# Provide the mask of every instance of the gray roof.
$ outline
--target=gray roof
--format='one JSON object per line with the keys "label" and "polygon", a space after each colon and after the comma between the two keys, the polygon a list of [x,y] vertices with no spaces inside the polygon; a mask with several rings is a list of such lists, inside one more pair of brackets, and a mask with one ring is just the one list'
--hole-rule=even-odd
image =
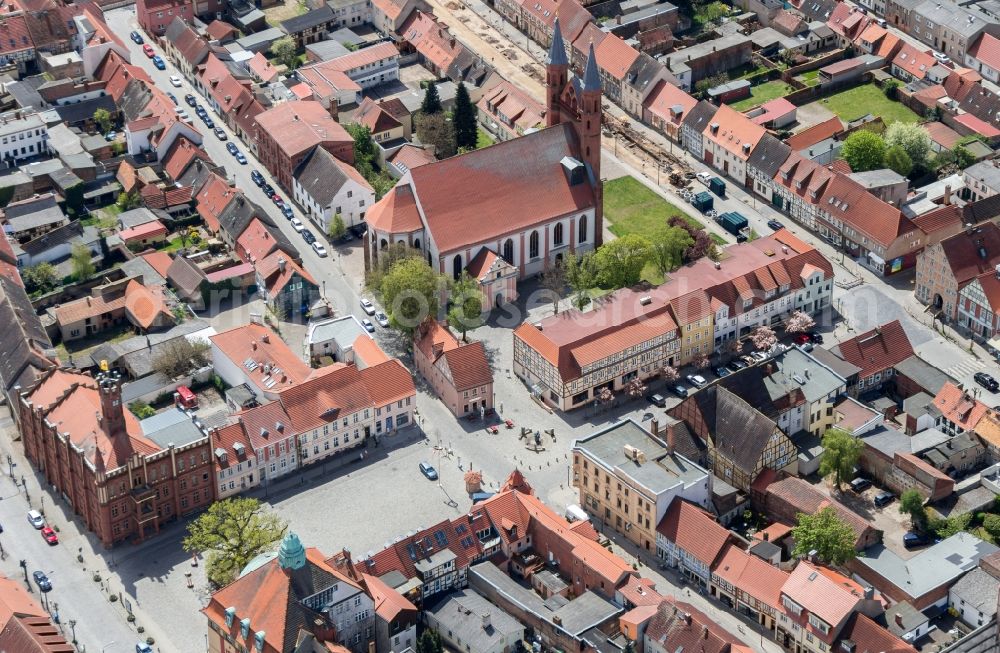
{"label": "gray roof", "polygon": [[918,5],[914,10],[916,14],[945,28],[969,38],[976,35],[988,24],[992,22],[989,16],[973,7],[964,7],[946,0],[927,0]]}
{"label": "gray roof", "polygon": [[752,369],[763,369],[765,373],[763,380],[770,394],[775,398],[784,397],[796,389],[800,389],[807,401],[811,403],[838,391],[846,386],[846,379],[808,353],[797,347],[793,347],[770,360],[776,368],[770,375],[765,374],[769,366],[757,366]]}
{"label": "gray roof", "polygon": [[353,179],[343,169],[339,161],[328,151],[321,147],[316,147],[298,167],[293,175],[308,196],[312,197],[321,207],[329,206],[342,187]]}
{"label": "gray roof", "polygon": [[812,356],[822,363],[828,366],[838,374],[848,379],[852,376],[857,375],[861,370],[857,367],[841,358],[829,350],[819,347],[815,347],[811,353]]}
{"label": "gray roof", "polygon": [[902,406],[905,413],[916,415],[920,415],[926,412],[927,407],[930,406],[933,400],[933,396],[925,392],[918,392],[903,400]]}
{"label": "gray roof", "polygon": [[925,390],[929,394],[936,395],[946,383],[955,381],[952,377],[937,367],[931,365],[918,356],[914,355],[895,365],[896,373],[905,376]]}
{"label": "gray roof", "polygon": [[903,432],[881,425],[872,430],[859,436],[864,443],[891,459],[895,453],[902,453],[919,454],[948,440],[948,436],[935,429],[928,429],[910,437]]}
{"label": "gray roof", "polygon": [[652,83],[659,80],[659,76],[663,69],[663,64],[642,51],[631,66],[627,74],[626,79],[627,83],[633,88],[642,93],[645,93]]}
{"label": "gray roof", "polygon": [[343,44],[360,45],[366,41],[350,28],[344,27],[333,31],[328,34],[328,39]]}
{"label": "gray roof", "polygon": [[281,22],[281,29],[288,34],[294,34],[309,29],[329,23],[335,20],[334,12],[328,5],[324,4],[318,8]]}
{"label": "gray roof", "polygon": [[684,48],[662,56],[661,60],[671,72],[689,69],[687,62],[693,60],[712,55],[719,51],[738,46],[744,43],[749,43],[751,39],[741,34],[732,34]]}
{"label": "gray roof", "polygon": [[[448,639],[459,642],[478,652],[498,650],[523,636],[524,626],[508,613],[471,590],[461,590],[447,596],[434,606],[427,610],[428,615],[439,622],[448,635]],[[489,615],[489,628],[484,628],[483,615]]]}
{"label": "gray roof", "polygon": [[366,335],[367,331],[363,328],[357,318],[351,315],[315,323],[311,325],[307,333],[307,337],[309,344],[333,340],[343,347],[352,344],[360,335]]}
{"label": "gray roof", "polygon": [[512,603],[520,609],[532,614],[554,625],[556,616],[561,623],[560,628],[576,638],[591,628],[609,621],[623,611],[619,608],[590,590],[570,601],[566,600],[547,602],[532,590],[526,588],[511,578],[491,562],[485,562],[469,567],[469,581],[471,587],[483,586],[491,588],[504,600]]}
{"label": "gray roof", "polygon": [[[5,136],[11,134],[16,134],[31,129],[39,129],[46,126],[40,115],[36,113],[32,113],[17,119],[13,119],[8,121],[0,122],[0,136]],[[9,114],[12,119],[13,114]]]}
{"label": "gray roof", "polygon": [[977,567],[980,558],[1000,550],[996,547],[967,532],[960,532],[922,551],[908,560],[904,560],[883,545],[877,545],[860,554],[856,560],[860,564],[859,575],[864,578],[866,569],[870,569],[912,597],[916,599],[941,586],[953,582],[967,572]]}
{"label": "gray roof", "polygon": [[0,176],[0,188],[16,187],[17,186],[31,184],[31,177],[21,170],[15,170],[7,174]]}
{"label": "gray roof", "polygon": [[975,180],[981,180],[988,186],[995,189],[1000,188],[1000,169],[993,160],[983,160],[968,167],[964,170],[964,174]]}
{"label": "gray roof", "polygon": [[206,279],[205,273],[196,265],[184,256],[179,255],[174,257],[167,270],[168,279],[173,286],[185,296],[190,296],[195,294]]}
{"label": "gray roof", "polygon": [[131,228],[152,222],[159,218],[149,209],[145,207],[138,208],[123,212],[118,215],[118,221],[121,229],[126,229]]}
{"label": "gray roof", "polygon": [[122,387],[121,396],[122,402],[126,405],[143,396],[152,393],[157,393],[171,385],[171,381],[159,371],[131,382],[125,383]]}
{"label": "gray roof", "polygon": [[[630,419],[617,422],[588,436],[574,441],[573,449],[583,451],[604,467],[632,480],[639,486],[657,495],[678,487],[683,488],[708,479],[708,472],[682,456],[668,454],[665,442],[649,433],[636,422]],[[635,447],[646,455],[647,461],[643,463],[636,462],[625,455],[625,446]]]}
{"label": "gray roof", "polygon": [[38,228],[41,227],[63,223],[68,221],[62,210],[57,207],[53,199],[53,204],[50,206],[41,206],[35,211],[22,213],[12,216],[8,213],[7,220],[10,230],[15,233]]}
{"label": "gray roof", "polygon": [[305,49],[315,57],[318,61],[325,61],[348,54],[350,50],[336,40],[330,39],[329,39],[306,45]]}
{"label": "gray roof", "polygon": [[121,264],[120,268],[127,278],[132,278],[141,279],[143,285],[150,286],[165,285],[166,281],[142,256],[136,256],[135,258],[128,260]]}
{"label": "gray roof", "polygon": [[[164,344],[181,337],[190,338],[199,332],[214,333],[210,324],[199,319],[191,319],[176,325],[165,331],[155,332],[137,336],[118,342],[106,342],[89,353],[90,363],[84,360],[78,361],[82,367],[97,366],[103,359],[113,366],[125,363],[133,377],[141,377],[152,373],[152,360]],[[201,339],[208,340],[207,335]]]}
{"label": "gray roof", "polygon": [[281,29],[273,27],[240,38],[235,43],[244,49],[256,52],[262,52],[268,49],[274,41],[285,36]]}
{"label": "gray roof", "polygon": [[93,117],[94,112],[99,109],[105,109],[115,113],[116,107],[115,102],[113,97],[109,95],[92,98],[75,103],[60,105],[52,108],[58,115],[61,120],[68,124],[77,124],[85,122]]}
{"label": "gray roof", "polygon": [[882,169],[851,173],[848,176],[863,186],[868,189],[883,187],[907,182],[906,178],[890,169]]}
{"label": "gray roof", "polygon": [[139,424],[145,436],[163,448],[173,445],[177,447],[181,447],[207,437],[194,423],[193,418],[179,408],[173,407],[163,412],[140,421]]}
{"label": "gray roof", "polygon": [[769,178],[773,178],[791,154],[791,148],[770,133],[765,133],[751,153],[747,162],[748,168],[759,170]]}
{"label": "gray roof", "polygon": [[546,63],[552,65],[568,65],[568,61],[566,55],[565,47],[561,32],[561,28],[559,20],[557,16],[554,22],[553,34]]}
{"label": "gray roof", "polygon": [[588,58],[586,63],[582,82],[584,91],[591,90],[601,90],[601,85],[600,76],[593,43],[591,41],[589,49]]}
{"label": "gray roof", "polygon": [[36,108],[40,108],[46,106],[46,102],[37,91],[37,85],[33,85],[30,78],[24,80],[6,84],[5,89],[7,93],[13,96],[15,103],[23,109]]}
{"label": "gray roof", "polygon": [[[926,615],[919,611],[908,601],[894,603],[894,604],[886,608],[884,616],[885,627],[896,636],[900,637],[914,630],[918,627],[928,623],[929,619]],[[902,625],[896,624],[896,616],[899,615],[902,621]]]}
{"label": "gray roof", "polygon": [[996,614],[1000,592],[1000,581],[981,568],[976,568],[959,580],[950,590],[953,596],[964,601],[966,606],[972,606],[981,613],[988,617]]}
{"label": "gray roof", "polygon": [[100,241],[100,230],[93,226],[84,227],[78,222],[71,222],[22,245],[22,250],[28,255],[33,257],[61,244],[72,243],[80,243],[90,246]]}
{"label": "gray roof", "polygon": [[5,325],[0,331],[0,351],[4,352],[0,359],[0,380],[5,391],[16,385],[26,386],[34,381],[38,372],[53,365],[42,354],[40,350],[51,348],[51,343],[23,287],[8,277],[0,275],[0,324]]}
{"label": "gray roof", "polygon": [[748,552],[761,558],[766,560],[770,560],[775,556],[780,556],[781,552],[781,548],[773,543],[768,541],[757,541],[748,548]]}
{"label": "gray roof", "polygon": [[682,120],[683,125],[699,132],[703,131],[718,110],[717,106],[706,101],[702,100],[692,108]]}

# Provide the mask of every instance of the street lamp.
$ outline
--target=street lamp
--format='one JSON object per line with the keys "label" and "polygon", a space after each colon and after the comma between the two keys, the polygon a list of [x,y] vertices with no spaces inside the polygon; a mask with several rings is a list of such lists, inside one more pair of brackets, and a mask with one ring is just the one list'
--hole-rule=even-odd
{"label": "street lamp", "polygon": [[72,643],[76,643],[75,631],[75,627],[77,622],[73,619],[72,619],[70,620],[69,620],[68,624],[71,628],[72,634]]}

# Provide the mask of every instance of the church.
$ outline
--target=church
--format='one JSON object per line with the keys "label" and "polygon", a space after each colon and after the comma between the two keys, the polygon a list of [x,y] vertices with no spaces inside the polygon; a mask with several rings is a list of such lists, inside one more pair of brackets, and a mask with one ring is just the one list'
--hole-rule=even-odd
{"label": "church", "polygon": [[516,281],[537,275],[569,253],[592,250],[601,244],[603,221],[601,163],[601,83],[592,45],[582,79],[569,76],[569,65],[557,19],[546,69],[546,127],[520,137],[409,170],[390,191],[367,213],[366,265],[377,263],[379,252],[395,242],[420,250],[430,265],[441,273],[457,278],[465,271],[480,282],[486,306],[497,306],[516,300]]}

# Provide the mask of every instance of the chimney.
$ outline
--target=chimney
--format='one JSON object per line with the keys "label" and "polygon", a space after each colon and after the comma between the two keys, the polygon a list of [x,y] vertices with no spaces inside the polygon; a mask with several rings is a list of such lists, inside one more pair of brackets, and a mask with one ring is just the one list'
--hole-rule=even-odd
{"label": "chimney", "polygon": [[257,348],[257,344],[256,340],[253,340],[251,343],[252,350],[256,350]]}
{"label": "chimney", "polygon": [[943,205],[947,206],[951,204],[951,196],[952,188],[950,184],[945,186],[944,191],[943,201]]}
{"label": "chimney", "polygon": [[266,333],[262,335],[261,340],[265,343],[269,343],[270,341],[269,334]]}
{"label": "chimney", "polygon": [[278,262],[279,272],[284,273],[286,268],[287,262],[283,257],[278,258]]}
{"label": "chimney", "polygon": [[484,630],[488,631],[492,629],[491,620],[491,616],[490,612],[486,612],[481,615],[482,619],[482,626]]}
{"label": "chimney", "polygon": [[768,542],[769,540],[769,534],[766,530],[762,532],[762,537],[764,542]]}
{"label": "chimney", "polygon": [[702,633],[703,639],[708,639],[709,635],[709,629],[707,625],[703,625],[702,629]]}
{"label": "chimney", "polygon": [[903,619],[901,613],[897,612],[894,619],[897,626],[901,628],[903,628]]}
{"label": "chimney", "polygon": [[659,428],[658,420],[654,419],[651,422],[651,428],[650,426],[651,433],[655,436],[659,435],[658,434]]}
{"label": "chimney", "polygon": [[675,448],[675,436],[674,432],[675,428],[673,424],[666,425],[666,438],[668,455],[673,455]]}
{"label": "chimney", "polygon": [[690,613],[684,613],[683,617],[686,624],[689,625],[691,624],[692,618]]}

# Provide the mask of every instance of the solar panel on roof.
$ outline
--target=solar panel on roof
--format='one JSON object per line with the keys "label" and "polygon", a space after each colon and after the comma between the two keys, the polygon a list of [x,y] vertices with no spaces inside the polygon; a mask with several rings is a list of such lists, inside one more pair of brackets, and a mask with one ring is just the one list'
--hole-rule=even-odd
{"label": "solar panel on roof", "polygon": [[438,546],[442,547],[447,547],[448,544],[446,536],[443,530],[439,530],[434,533],[435,540],[437,541]]}

